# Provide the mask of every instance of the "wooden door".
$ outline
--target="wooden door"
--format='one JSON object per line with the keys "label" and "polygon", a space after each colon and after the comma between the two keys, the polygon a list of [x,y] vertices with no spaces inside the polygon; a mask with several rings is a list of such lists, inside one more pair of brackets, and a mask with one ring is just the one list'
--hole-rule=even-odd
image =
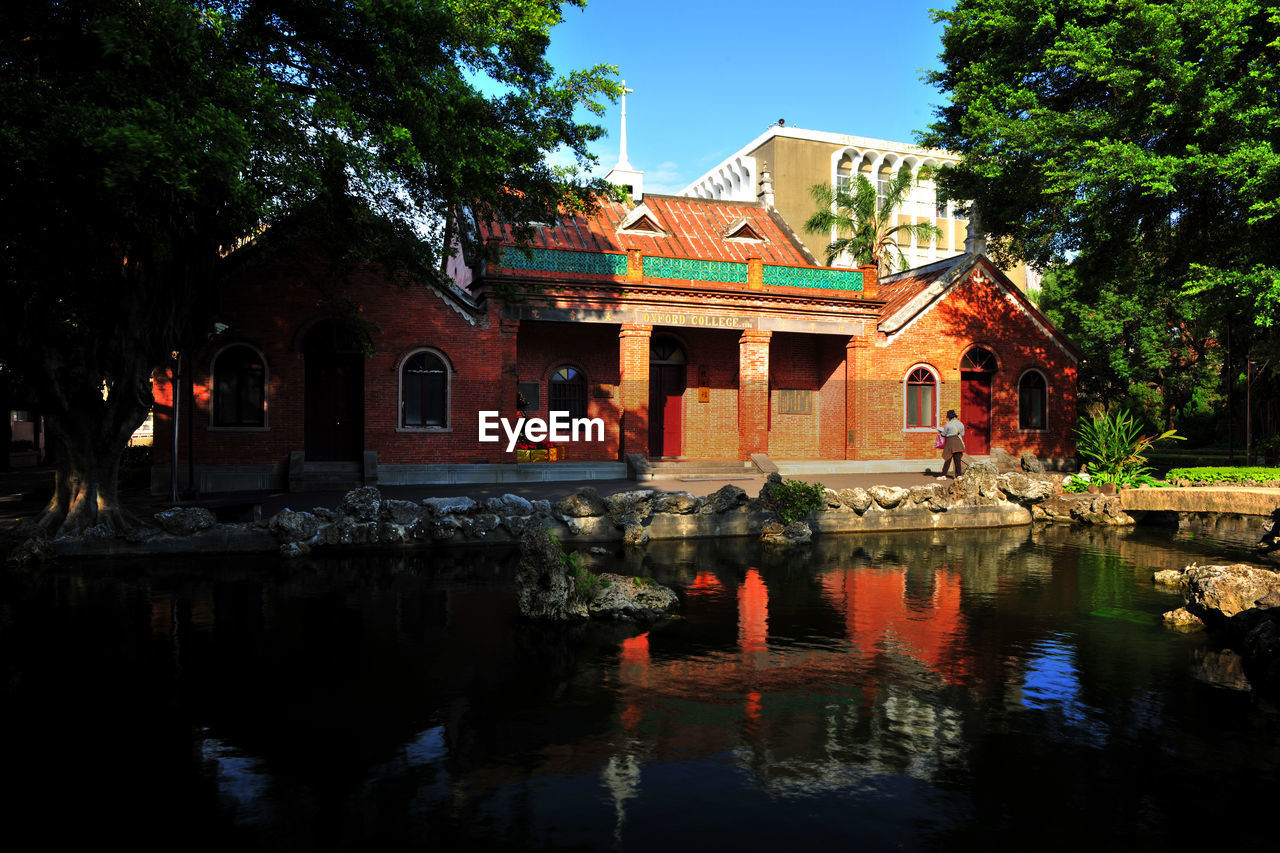
{"label": "wooden door", "polygon": [[683,406],[683,395],[686,388],[686,366],[682,364],[652,364],[650,376],[650,455],[656,457],[681,455],[682,450]]}
{"label": "wooden door", "polygon": [[960,419],[965,426],[965,434],[964,439],[967,455],[987,455],[990,450],[990,421],[991,373],[985,373],[962,371],[961,380],[961,405]]}
{"label": "wooden door", "polygon": [[355,353],[313,352],[306,355],[305,370],[305,452],[307,460],[322,461],[351,461],[360,459],[362,445],[363,357]]}

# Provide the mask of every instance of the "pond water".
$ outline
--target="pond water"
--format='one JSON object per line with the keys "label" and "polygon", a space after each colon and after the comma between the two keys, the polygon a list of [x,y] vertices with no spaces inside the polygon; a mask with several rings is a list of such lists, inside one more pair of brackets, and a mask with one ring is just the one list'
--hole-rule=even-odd
{"label": "pond water", "polygon": [[645,629],[611,625],[548,627],[523,623],[516,611],[511,553],[493,550],[279,562],[240,557],[69,565],[44,575],[5,575],[0,603],[0,747],[6,781],[5,832],[11,840],[36,831],[43,847],[115,841],[185,850],[606,850],[975,849],[1166,849],[1178,843],[1270,841],[1268,812],[1280,759],[1280,715],[1240,687],[1238,669],[1204,637],[1169,634],[1156,621],[1179,597],[1151,587],[1151,571],[1224,556],[1220,544],[1176,540],[1168,530],[1093,531],[1023,529],[827,538],[807,551],[773,555],[748,542],[653,543],[643,557],[595,557],[595,567],[649,575],[681,592],[682,618]]}

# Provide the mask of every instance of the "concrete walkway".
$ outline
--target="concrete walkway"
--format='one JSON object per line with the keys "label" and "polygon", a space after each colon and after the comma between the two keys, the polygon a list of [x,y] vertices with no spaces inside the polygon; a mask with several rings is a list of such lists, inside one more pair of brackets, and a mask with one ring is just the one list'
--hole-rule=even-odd
{"label": "concrete walkway", "polygon": [[1144,489],[1125,489],[1118,493],[1125,510],[1129,512],[1172,511],[1264,516],[1270,516],[1280,505],[1280,489],[1242,486],[1197,486]]}

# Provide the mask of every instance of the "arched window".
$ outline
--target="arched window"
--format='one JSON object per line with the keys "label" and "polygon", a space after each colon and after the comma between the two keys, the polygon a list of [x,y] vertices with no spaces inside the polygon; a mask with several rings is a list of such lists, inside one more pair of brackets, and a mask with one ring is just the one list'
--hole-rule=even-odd
{"label": "arched window", "polygon": [[1026,430],[1047,430],[1047,384],[1043,375],[1034,369],[1024,374],[1019,383],[1019,428]]}
{"label": "arched window", "polygon": [[924,366],[920,366],[911,370],[905,381],[905,419],[907,429],[937,427],[937,379],[932,370]]}
{"label": "arched window", "polygon": [[256,349],[243,343],[227,346],[216,355],[213,366],[212,426],[224,428],[261,428],[266,426],[266,362]]}
{"label": "arched window", "polygon": [[676,340],[666,336],[653,338],[651,342],[651,363],[674,364],[683,364],[687,361],[685,353]]}
{"label": "arched window", "polygon": [[988,373],[993,373],[997,371],[998,365],[995,355],[988,349],[981,347],[974,347],[967,352],[962,360],[961,371],[968,371]]}
{"label": "arched window", "polygon": [[550,378],[549,396],[549,411],[567,411],[571,418],[583,418],[587,417],[586,386],[585,378],[579,370],[570,366],[563,366],[553,371]]}
{"label": "arched window", "polygon": [[403,361],[400,374],[401,386],[401,412],[400,427],[405,428],[446,428],[448,424],[448,399],[450,372],[444,360],[436,354],[427,350],[421,350],[411,354]]}

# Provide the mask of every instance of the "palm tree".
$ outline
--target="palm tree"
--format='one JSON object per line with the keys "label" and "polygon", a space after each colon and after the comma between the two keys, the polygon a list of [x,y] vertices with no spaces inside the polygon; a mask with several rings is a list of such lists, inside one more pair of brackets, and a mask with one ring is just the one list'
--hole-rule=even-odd
{"label": "palm tree", "polygon": [[805,222],[805,229],[811,233],[835,233],[835,238],[826,248],[826,261],[830,266],[837,257],[848,252],[859,265],[875,264],[880,274],[892,273],[895,259],[903,269],[907,265],[899,241],[914,237],[919,241],[937,239],[942,233],[931,220],[922,222],[895,222],[895,212],[904,202],[914,183],[914,176],[910,167],[904,164],[887,183],[883,198],[878,198],[876,188],[863,174],[857,174],[850,189],[821,184],[812,186],[810,192],[820,209]]}

